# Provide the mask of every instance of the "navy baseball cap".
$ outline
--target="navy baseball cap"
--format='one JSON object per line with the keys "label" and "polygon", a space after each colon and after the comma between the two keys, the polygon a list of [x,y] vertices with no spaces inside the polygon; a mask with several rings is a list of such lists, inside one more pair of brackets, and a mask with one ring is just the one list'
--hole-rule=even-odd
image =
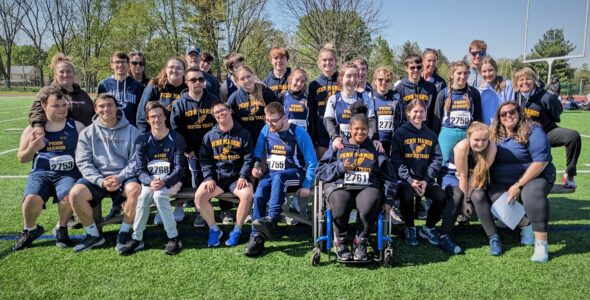
{"label": "navy baseball cap", "polygon": [[193,46],[195,45],[191,45],[186,48],[186,53],[187,55],[194,52],[198,55],[200,54],[200,48]]}

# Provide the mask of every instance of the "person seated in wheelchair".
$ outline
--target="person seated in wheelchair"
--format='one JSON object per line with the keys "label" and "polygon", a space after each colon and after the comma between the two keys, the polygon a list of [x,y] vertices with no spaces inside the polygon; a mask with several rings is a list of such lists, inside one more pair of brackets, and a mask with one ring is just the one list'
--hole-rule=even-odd
{"label": "person seated in wheelchair", "polygon": [[400,200],[401,211],[405,224],[405,242],[411,246],[417,246],[418,242],[414,222],[414,195],[427,197],[433,201],[428,211],[426,225],[421,228],[419,235],[434,245],[438,245],[440,241],[440,236],[435,228],[435,224],[439,221],[446,204],[446,196],[444,191],[436,182],[442,163],[442,156],[440,147],[435,133],[426,127],[423,123],[426,111],[426,104],[418,99],[414,99],[406,106],[405,111],[408,122],[395,131],[391,149],[391,159],[393,166],[397,171],[400,181],[398,192]]}
{"label": "person seated in wheelchair", "polygon": [[[317,160],[312,141],[306,130],[294,124],[289,124],[281,103],[273,102],[264,107],[266,123],[259,135],[254,152],[255,163],[251,174],[256,178],[261,178],[254,195],[252,215],[253,225],[250,240],[244,251],[245,256],[253,256],[261,254],[264,249],[265,240],[277,239],[276,228],[282,211],[281,206],[284,201],[287,187],[292,186],[300,186],[296,194],[300,197],[308,197],[315,178]],[[267,163],[263,164],[263,158]]]}
{"label": "person seated in wheelchair", "polygon": [[[379,152],[368,137],[369,121],[367,114],[367,107],[361,102],[355,102],[350,108],[352,115],[350,122],[350,137],[342,140],[343,149],[336,149],[332,147],[324,154],[319,163],[317,175],[318,179],[326,184],[324,189],[328,204],[332,212],[335,236],[335,242],[334,251],[339,261],[364,261],[368,260],[367,249],[368,239],[372,225],[376,222],[381,211],[388,212],[393,204],[397,187],[397,179],[393,168],[388,158]],[[351,212],[355,207],[358,211],[359,221],[354,242],[354,255],[351,253],[347,239],[349,217]]]}

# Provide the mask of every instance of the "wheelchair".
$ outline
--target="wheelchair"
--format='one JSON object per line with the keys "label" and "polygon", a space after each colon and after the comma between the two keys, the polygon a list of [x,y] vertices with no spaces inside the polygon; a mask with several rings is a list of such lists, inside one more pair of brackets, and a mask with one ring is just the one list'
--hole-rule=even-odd
{"label": "wheelchair", "polygon": [[[327,197],[324,197],[324,183],[320,181],[315,186],[312,212],[313,218],[312,226],[314,247],[312,251],[311,262],[311,266],[319,266],[323,249],[327,252],[328,262],[332,262],[332,254],[331,250],[334,238],[333,227],[332,213],[327,204]],[[368,260],[364,261],[357,261],[351,260],[347,261],[335,260],[344,264],[365,264],[374,262],[379,263],[386,267],[393,265],[394,246],[391,232],[392,230],[392,224],[389,212],[384,213],[380,213],[377,220],[376,243],[372,245],[373,251],[368,253]]]}

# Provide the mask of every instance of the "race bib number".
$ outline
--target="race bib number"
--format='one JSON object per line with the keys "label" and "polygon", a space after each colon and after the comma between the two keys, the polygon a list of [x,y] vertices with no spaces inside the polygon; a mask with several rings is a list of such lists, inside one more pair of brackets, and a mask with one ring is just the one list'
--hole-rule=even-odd
{"label": "race bib number", "polygon": [[267,163],[270,170],[277,171],[284,170],[285,168],[285,164],[286,156],[282,155],[269,155],[267,159]]}
{"label": "race bib number", "polygon": [[61,155],[63,156],[59,156],[52,158],[50,158],[49,161],[50,170],[53,171],[70,171],[74,169],[75,165],[74,159],[72,156],[68,155]]}
{"label": "race bib number", "polygon": [[170,167],[170,162],[163,161],[159,160],[154,160],[156,161],[150,161],[148,164],[148,172],[152,175],[159,175],[157,176],[164,175],[168,175],[171,171]]}
{"label": "race bib number", "polygon": [[344,177],[345,181],[345,184],[362,185],[369,185],[369,172],[353,171],[349,171],[351,172],[346,172]]}
{"label": "race bib number", "polygon": [[451,111],[450,114],[450,125],[454,126],[458,126],[462,127],[467,126],[471,123],[471,113],[467,111]]}
{"label": "race bib number", "polygon": [[339,125],[340,131],[340,132],[346,136],[349,136],[350,134],[350,124],[341,124]]}
{"label": "race bib number", "polygon": [[385,131],[393,131],[394,126],[393,125],[393,115],[379,115],[378,118],[378,130]]}
{"label": "race bib number", "polygon": [[290,119],[287,121],[291,124],[294,124],[305,129],[307,129],[307,120],[299,119]]}

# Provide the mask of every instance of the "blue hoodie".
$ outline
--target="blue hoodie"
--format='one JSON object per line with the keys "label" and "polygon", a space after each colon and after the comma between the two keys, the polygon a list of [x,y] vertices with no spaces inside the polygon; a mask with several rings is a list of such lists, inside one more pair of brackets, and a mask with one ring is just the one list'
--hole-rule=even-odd
{"label": "blue hoodie", "polygon": [[199,155],[204,181],[214,180],[216,181],[233,182],[240,178],[249,180],[251,171],[254,163],[252,153],[253,146],[250,133],[237,123],[234,122],[234,126],[227,132],[222,131],[217,124],[205,135],[201,146]]}
{"label": "blue hoodie", "polygon": [[525,116],[535,122],[538,122],[546,133],[558,127],[556,123],[560,123],[560,116],[563,111],[563,107],[558,97],[554,94],[550,93],[543,89],[535,88],[527,98],[522,93],[518,92],[515,95],[515,100],[521,107]]}
{"label": "blue hoodie", "polygon": [[[306,170],[306,176],[301,185],[305,188],[310,189],[314,182],[317,163],[316,154],[311,140],[308,133],[302,128],[291,123],[287,130],[279,132],[270,132],[268,124],[263,127],[257,141],[254,153],[255,160],[260,161],[264,157],[268,157],[271,155],[281,156],[284,162],[283,169],[290,169],[297,168]],[[269,172],[274,172],[269,166]]]}
{"label": "blue hoodie", "polygon": [[185,143],[183,137],[175,131],[171,130],[162,140],[156,140],[151,132],[143,134],[137,138],[135,148],[136,174],[141,183],[145,186],[149,186],[155,175],[159,175],[161,179],[165,182],[165,186],[169,188],[182,181],[186,162],[184,154],[185,150]]}
{"label": "blue hoodie", "polygon": [[238,123],[252,135],[253,140],[257,140],[261,130],[265,124],[265,116],[264,107],[272,102],[278,102],[279,100],[275,94],[267,87],[263,85],[263,99],[256,99],[254,94],[250,94],[241,88],[230,96],[228,103],[232,108],[234,122]]}
{"label": "blue hoodie", "polygon": [[274,92],[276,96],[277,96],[282,93],[288,89],[288,84],[287,79],[291,72],[291,68],[287,68],[286,72],[283,76],[279,78],[274,75],[273,69],[270,70],[268,75],[263,81],[264,84]]}
{"label": "blue hoodie", "polygon": [[347,177],[353,174],[346,171],[343,164],[345,160],[352,160],[353,164],[357,165],[354,171],[361,172],[368,172],[367,185],[380,189],[385,197],[384,202],[393,206],[397,188],[397,177],[394,169],[386,155],[379,153],[374,147],[371,141],[367,138],[361,145],[356,145],[352,144],[347,141],[343,143],[344,147],[341,151],[330,147],[320,160],[317,175],[318,179],[324,182],[339,184],[345,184]]}
{"label": "blue hoodie", "polygon": [[177,87],[167,83],[162,90],[151,83],[145,88],[137,111],[136,120],[136,127],[143,133],[149,132],[149,125],[146,120],[145,107],[149,101],[157,101],[165,106],[166,122],[166,126],[170,129],[170,115],[174,102],[180,98],[183,91],[188,87],[183,83]]}
{"label": "blue hoodie", "polygon": [[181,134],[184,138],[186,142],[186,153],[195,152],[193,153],[198,154],[204,135],[214,126],[216,122],[211,112],[211,108],[214,101],[219,99],[205,90],[200,100],[196,100],[190,97],[187,90],[182,93],[182,97],[174,103],[171,115],[171,125],[172,129]]}
{"label": "blue hoodie", "polygon": [[[394,91],[398,93],[401,101],[399,103],[401,111],[404,112],[407,104],[415,99],[420,99],[426,103],[427,111],[429,111],[430,106],[433,106],[437,95],[437,90],[435,85],[427,81],[422,78],[416,83],[411,82],[408,78],[403,78],[398,85],[394,87]],[[405,112],[402,116],[402,124],[407,122]]]}
{"label": "blue hoodie", "polygon": [[478,90],[473,87],[467,85],[461,90],[452,89],[451,102],[448,111],[445,107],[445,103],[449,97],[449,87],[446,88],[439,93],[428,118],[430,120],[429,125],[430,128],[437,136],[440,132],[442,127],[453,128],[467,129],[473,121],[482,121],[482,111],[480,94]]}
{"label": "blue hoodie", "polygon": [[338,72],[336,72],[329,78],[321,74],[312,82],[310,84],[308,90],[308,106],[311,113],[309,120],[310,130],[312,141],[317,145],[319,138],[329,140],[330,137],[323,122],[328,98],[336,93],[340,88],[337,82]]}
{"label": "blue hoodie", "polygon": [[99,82],[97,93],[107,93],[114,96],[117,100],[118,107],[124,112],[126,118],[132,126],[136,126],[136,116],[140,100],[142,96],[144,88],[142,84],[134,79],[130,76],[127,76],[125,80],[118,81],[112,76]]}
{"label": "blue hoodie", "polygon": [[437,72],[435,71],[426,81],[430,82],[434,84],[437,90],[437,93],[447,87],[447,84],[445,80],[440,76],[439,76]]}
{"label": "blue hoodie", "polygon": [[204,72],[202,72],[204,77],[206,81],[205,86],[205,90],[211,94],[218,98],[220,97],[220,85],[218,79],[214,76]]}

